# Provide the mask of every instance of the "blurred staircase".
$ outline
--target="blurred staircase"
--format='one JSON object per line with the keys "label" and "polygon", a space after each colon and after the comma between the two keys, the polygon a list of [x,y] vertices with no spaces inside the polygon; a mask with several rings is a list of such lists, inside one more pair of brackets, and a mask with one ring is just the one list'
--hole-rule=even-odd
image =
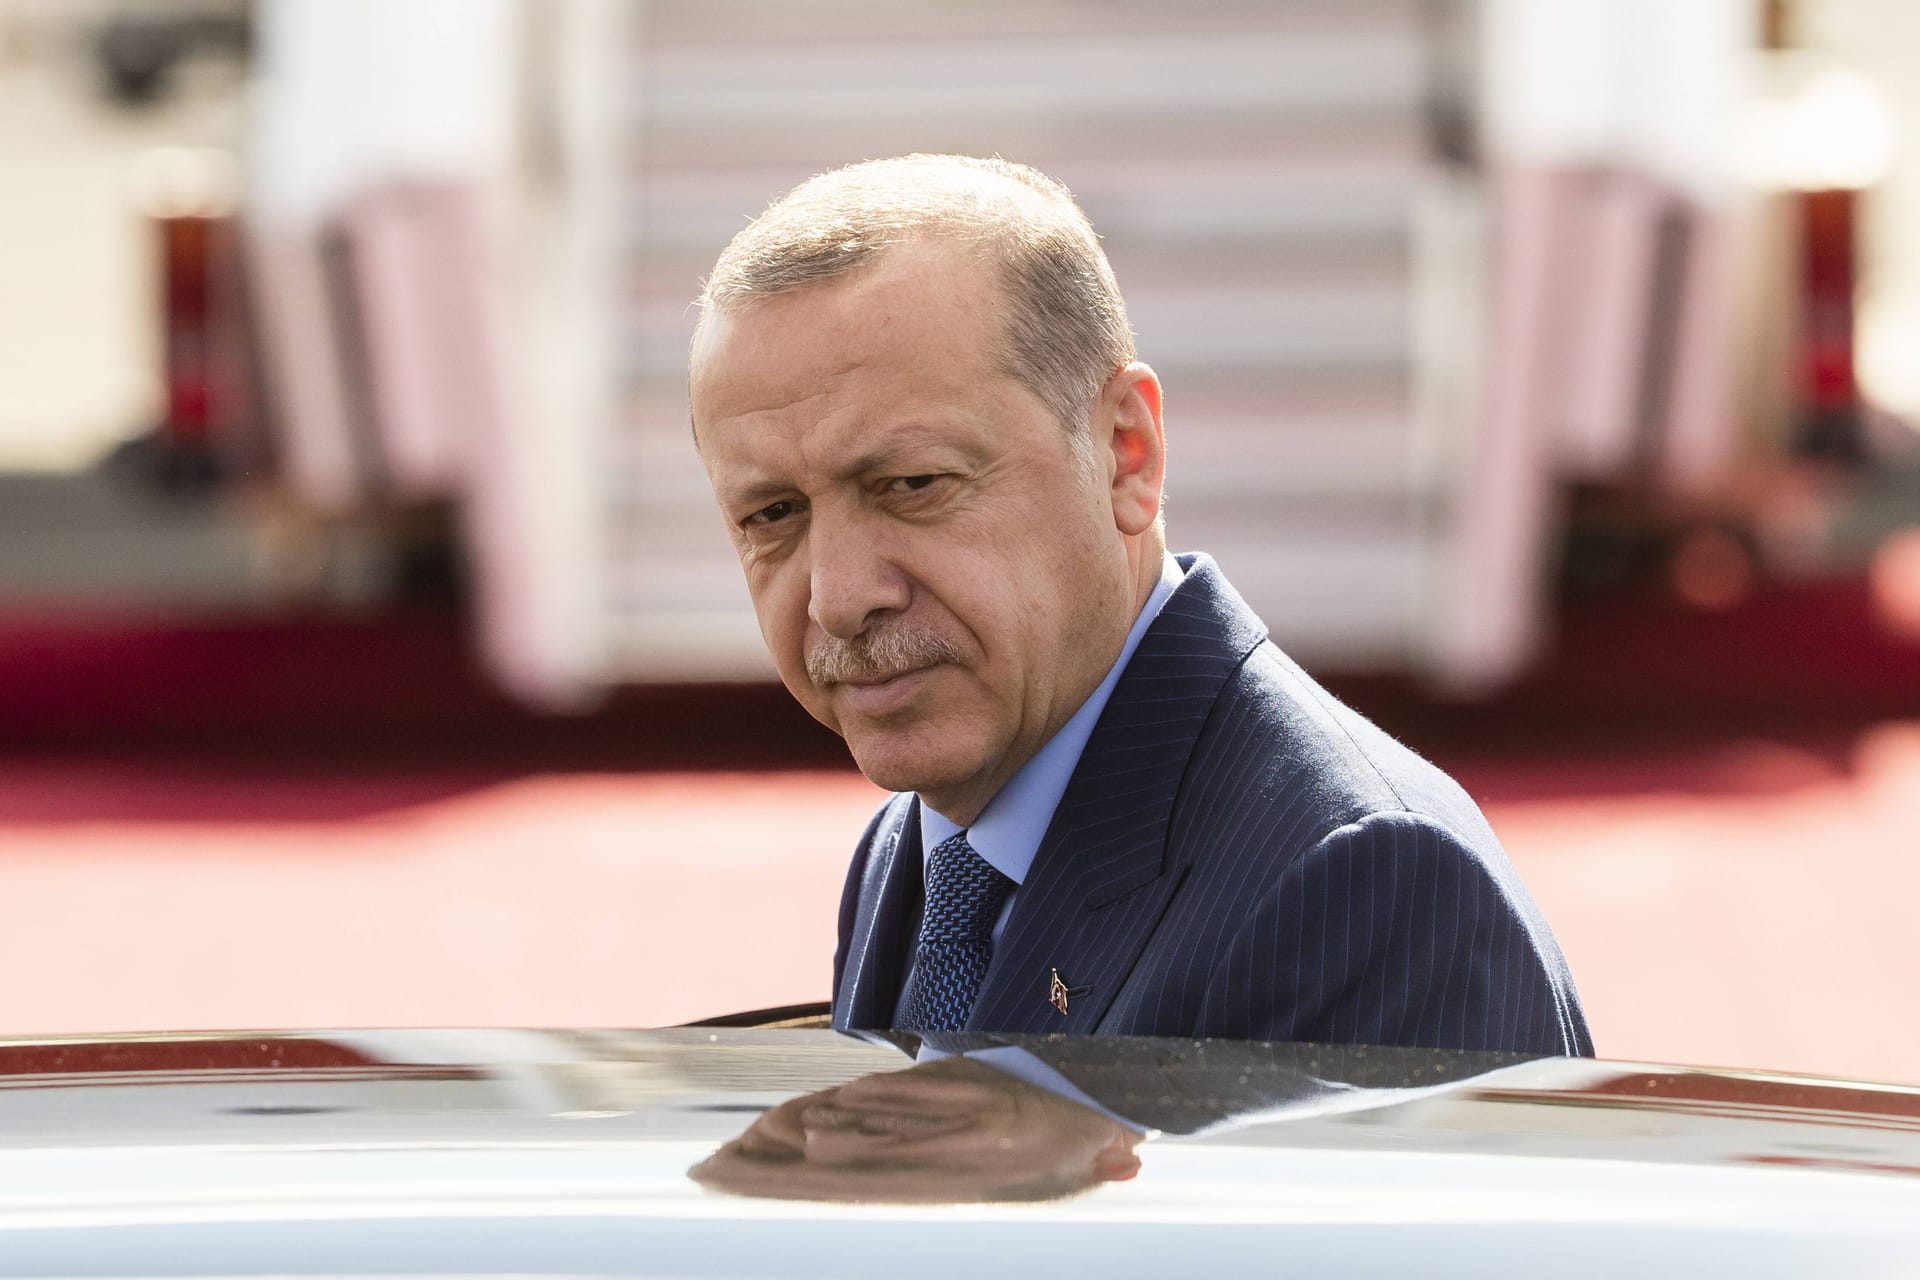
{"label": "blurred staircase", "polygon": [[813,173],[855,160],[918,150],[998,154],[1035,165],[1070,185],[1103,237],[1131,309],[1142,355],[1166,383],[1170,470],[1167,520],[1173,547],[1210,550],[1291,652],[1325,670],[1405,671],[1423,664],[1448,524],[1450,460],[1470,437],[1480,288],[1471,186],[1448,155],[1461,135],[1462,7],[1433,0],[1231,0],[1203,5],[1104,0],[783,4],[764,0],[649,0],[628,10],[628,117],[619,176],[621,258],[616,320],[623,405],[608,462],[610,663],[614,680],[756,677],[769,672],[738,570],[688,435],[685,359],[698,283],[728,238],[773,197]]}

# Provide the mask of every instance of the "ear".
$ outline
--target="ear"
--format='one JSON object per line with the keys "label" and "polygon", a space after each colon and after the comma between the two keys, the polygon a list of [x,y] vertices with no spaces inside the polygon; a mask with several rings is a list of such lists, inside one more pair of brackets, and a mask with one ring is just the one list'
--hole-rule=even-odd
{"label": "ear", "polygon": [[1150,367],[1137,361],[1126,365],[1111,377],[1101,393],[1102,420],[1110,424],[1111,497],[1116,525],[1123,533],[1133,537],[1147,532],[1159,517],[1164,476],[1164,441],[1161,385]]}

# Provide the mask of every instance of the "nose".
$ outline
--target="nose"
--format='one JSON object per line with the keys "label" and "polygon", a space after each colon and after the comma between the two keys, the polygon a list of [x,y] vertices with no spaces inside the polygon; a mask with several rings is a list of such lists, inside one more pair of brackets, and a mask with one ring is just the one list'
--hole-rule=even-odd
{"label": "nose", "polygon": [[839,639],[851,639],[866,630],[879,616],[907,609],[911,594],[908,578],[895,562],[881,532],[868,522],[823,512],[816,508],[808,527],[811,578],[808,612],[811,620],[825,632]]}

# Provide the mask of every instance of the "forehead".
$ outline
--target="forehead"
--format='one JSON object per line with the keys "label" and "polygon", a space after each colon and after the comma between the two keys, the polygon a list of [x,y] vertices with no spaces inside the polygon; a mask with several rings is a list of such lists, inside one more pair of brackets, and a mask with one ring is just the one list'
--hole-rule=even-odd
{"label": "forehead", "polygon": [[692,351],[691,387],[696,426],[795,407],[820,396],[825,386],[854,384],[876,393],[940,395],[974,383],[995,367],[998,341],[1004,330],[1004,300],[994,259],[978,245],[947,241],[919,241],[888,249],[874,261],[838,279],[739,305],[704,320]]}

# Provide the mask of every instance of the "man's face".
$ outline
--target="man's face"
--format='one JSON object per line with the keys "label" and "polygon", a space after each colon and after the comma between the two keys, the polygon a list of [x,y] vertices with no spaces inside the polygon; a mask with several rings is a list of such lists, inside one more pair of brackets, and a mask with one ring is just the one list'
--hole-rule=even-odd
{"label": "man's face", "polygon": [[815,717],[843,735],[861,769],[883,788],[921,792],[938,811],[966,823],[1083,702],[1116,658],[1136,606],[1125,531],[1116,522],[1110,395],[1093,403],[1091,465],[1077,456],[1067,431],[1034,394],[997,367],[1004,305],[996,269],[965,245],[923,240],[893,248],[849,276],[710,317],[693,351],[692,402],[699,446],[746,575],[761,629],[785,684]]}
{"label": "man's face", "polygon": [[1134,1176],[1140,1166],[1136,1136],[1102,1115],[965,1058],[951,1058],[861,1078],[840,1087],[789,1100],[755,1120],[745,1133],[689,1172],[700,1184],[731,1193],[785,1199],[911,1203],[959,1203],[998,1198],[1027,1187],[1051,1197]]}

